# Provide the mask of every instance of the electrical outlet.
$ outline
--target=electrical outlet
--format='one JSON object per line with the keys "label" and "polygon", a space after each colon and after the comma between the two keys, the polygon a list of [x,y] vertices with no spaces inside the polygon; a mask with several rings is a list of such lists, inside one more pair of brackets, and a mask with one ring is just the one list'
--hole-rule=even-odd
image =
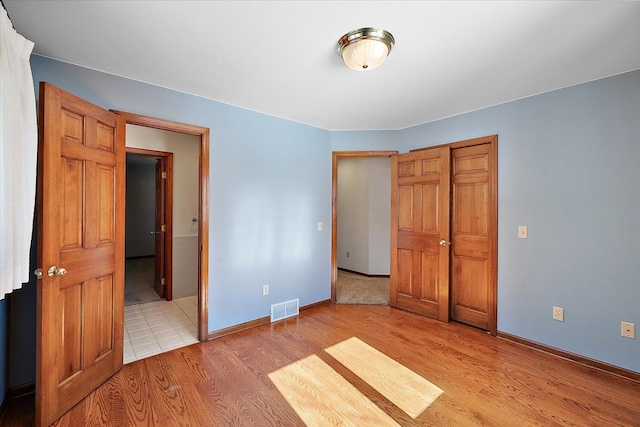
{"label": "electrical outlet", "polygon": [[563,308],[561,307],[553,306],[553,319],[559,321],[563,321],[563,316],[564,318],[563,312]]}
{"label": "electrical outlet", "polygon": [[634,323],[626,322],[622,321],[624,322],[621,322],[621,336],[626,338],[635,339],[635,325]]}
{"label": "electrical outlet", "polygon": [[346,251],[346,257],[349,258],[350,256],[350,252],[348,251]]}
{"label": "electrical outlet", "polygon": [[268,295],[269,293],[269,286],[268,284],[264,284],[262,289],[263,291],[263,295]]}

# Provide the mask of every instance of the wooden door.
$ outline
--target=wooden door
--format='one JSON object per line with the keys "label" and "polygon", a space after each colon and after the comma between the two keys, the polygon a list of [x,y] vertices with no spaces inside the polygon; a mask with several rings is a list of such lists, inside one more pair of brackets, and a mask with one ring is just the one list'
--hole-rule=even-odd
{"label": "wooden door", "polygon": [[391,247],[390,300],[392,306],[444,321],[449,321],[449,208],[450,172],[450,148],[443,147],[392,156]]}
{"label": "wooden door", "polygon": [[161,298],[166,298],[166,279],[165,258],[166,220],[165,201],[166,189],[166,159],[163,157],[157,158],[155,178],[155,246],[155,263],[154,286],[156,291]]}
{"label": "wooden door", "polygon": [[452,149],[452,213],[451,312],[452,319],[496,333],[496,254],[497,214],[496,191],[497,184],[494,149],[495,138],[489,143]]}
{"label": "wooden door", "polygon": [[120,195],[124,195],[125,125],[120,117],[46,83],[40,83],[40,129],[38,179],[38,265],[45,271],[37,289],[36,425],[48,426],[121,368],[123,363],[124,251],[124,203]]}

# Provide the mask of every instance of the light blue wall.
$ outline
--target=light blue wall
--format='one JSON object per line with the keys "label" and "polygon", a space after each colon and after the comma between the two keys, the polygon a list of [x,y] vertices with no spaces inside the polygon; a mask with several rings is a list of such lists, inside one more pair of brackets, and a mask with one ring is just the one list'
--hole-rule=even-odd
{"label": "light blue wall", "polygon": [[331,151],[364,151],[368,150],[375,151],[380,151],[397,150],[401,142],[399,138],[402,131],[335,131],[330,133]]}
{"label": "light blue wall", "polygon": [[[358,145],[364,150],[386,147],[380,136],[387,137],[387,148],[401,151],[495,134],[499,134],[499,185],[498,330],[632,370],[640,372],[640,339],[631,340],[620,336],[620,321],[628,321],[640,325],[640,72],[636,71],[520,100],[389,134],[370,132],[371,145],[365,132],[332,132],[332,150],[346,150]],[[565,322],[553,321],[551,314],[553,305],[564,307]],[[517,238],[517,225],[528,225],[529,235],[527,240]]]}
{"label": "light blue wall", "polygon": [[[34,81],[46,81],[107,109],[117,109],[206,127],[210,128],[210,189],[209,330],[213,331],[269,315],[271,304],[299,297],[302,306],[330,298],[330,270],[331,156],[328,131],[257,113],[198,97],[74,66],[34,55],[31,59]],[[270,295],[262,296],[262,284],[270,284]],[[326,225],[320,233],[316,228],[319,220]]]}

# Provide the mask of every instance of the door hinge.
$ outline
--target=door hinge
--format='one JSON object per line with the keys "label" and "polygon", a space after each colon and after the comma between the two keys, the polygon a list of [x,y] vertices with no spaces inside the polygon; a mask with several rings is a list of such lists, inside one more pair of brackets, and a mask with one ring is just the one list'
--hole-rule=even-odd
{"label": "door hinge", "polygon": [[166,278],[161,278],[160,283],[162,285],[166,285]]}
{"label": "door hinge", "polygon": [[167,177],[167,173],[163,171],[161,175],[162,180],[163,179],[166,179]]}
{"label": "door hinge", "polygon": [[164,225],[161,225],[161,229],[160,231],[164,232],[168,231],[166,230],[167,228],[166,224],[162,224]]}

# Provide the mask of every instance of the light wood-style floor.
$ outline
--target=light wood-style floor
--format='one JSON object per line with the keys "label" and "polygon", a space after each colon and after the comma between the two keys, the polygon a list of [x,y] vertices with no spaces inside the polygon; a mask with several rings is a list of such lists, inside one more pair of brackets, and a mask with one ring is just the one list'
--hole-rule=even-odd
{"label": "light wood-style floor", "polygon": [[[324,396],[333,400],[338,392],[340,405],[328,406],[327,421],[316,425],[489,426],[640,426],[640,384],[491,336],[479,330],[456,323],[445,324],[384,306],[332,305],[305,311],[297,318],[259,327],[206,343],[193,345],[131,363],[63,417],[56,426],[100,425],[117,426],[133,425],[195,426],[302,426],[311,419],[294,411],[313,411],[314,402],[323,403]],[[409,415],[379,388],[368,376],[380,377],[390,368],[376,369],[377,360],[384,360],[385,366],[400,365],[418,375],[417,384],[426,380],[443,392],[433,394],[435,401],[420,413]],[[382,417],[367,424],[337,415],[357,400],[375,406]],[[311,375],[316,372],[328,372],[332,379],[304,380],[293,393],[285,391],[288,401],[278,390],[270,378],[289,378],[293,375]],[[31,425],[34,416],[24,412],[5,419],[5,425]],[[363,364],[352,357],[350,348],[362,348],[367,355]],[[332,387],[328,394],[315,384]],[[345,366],[351,363],[353,372]]]}

